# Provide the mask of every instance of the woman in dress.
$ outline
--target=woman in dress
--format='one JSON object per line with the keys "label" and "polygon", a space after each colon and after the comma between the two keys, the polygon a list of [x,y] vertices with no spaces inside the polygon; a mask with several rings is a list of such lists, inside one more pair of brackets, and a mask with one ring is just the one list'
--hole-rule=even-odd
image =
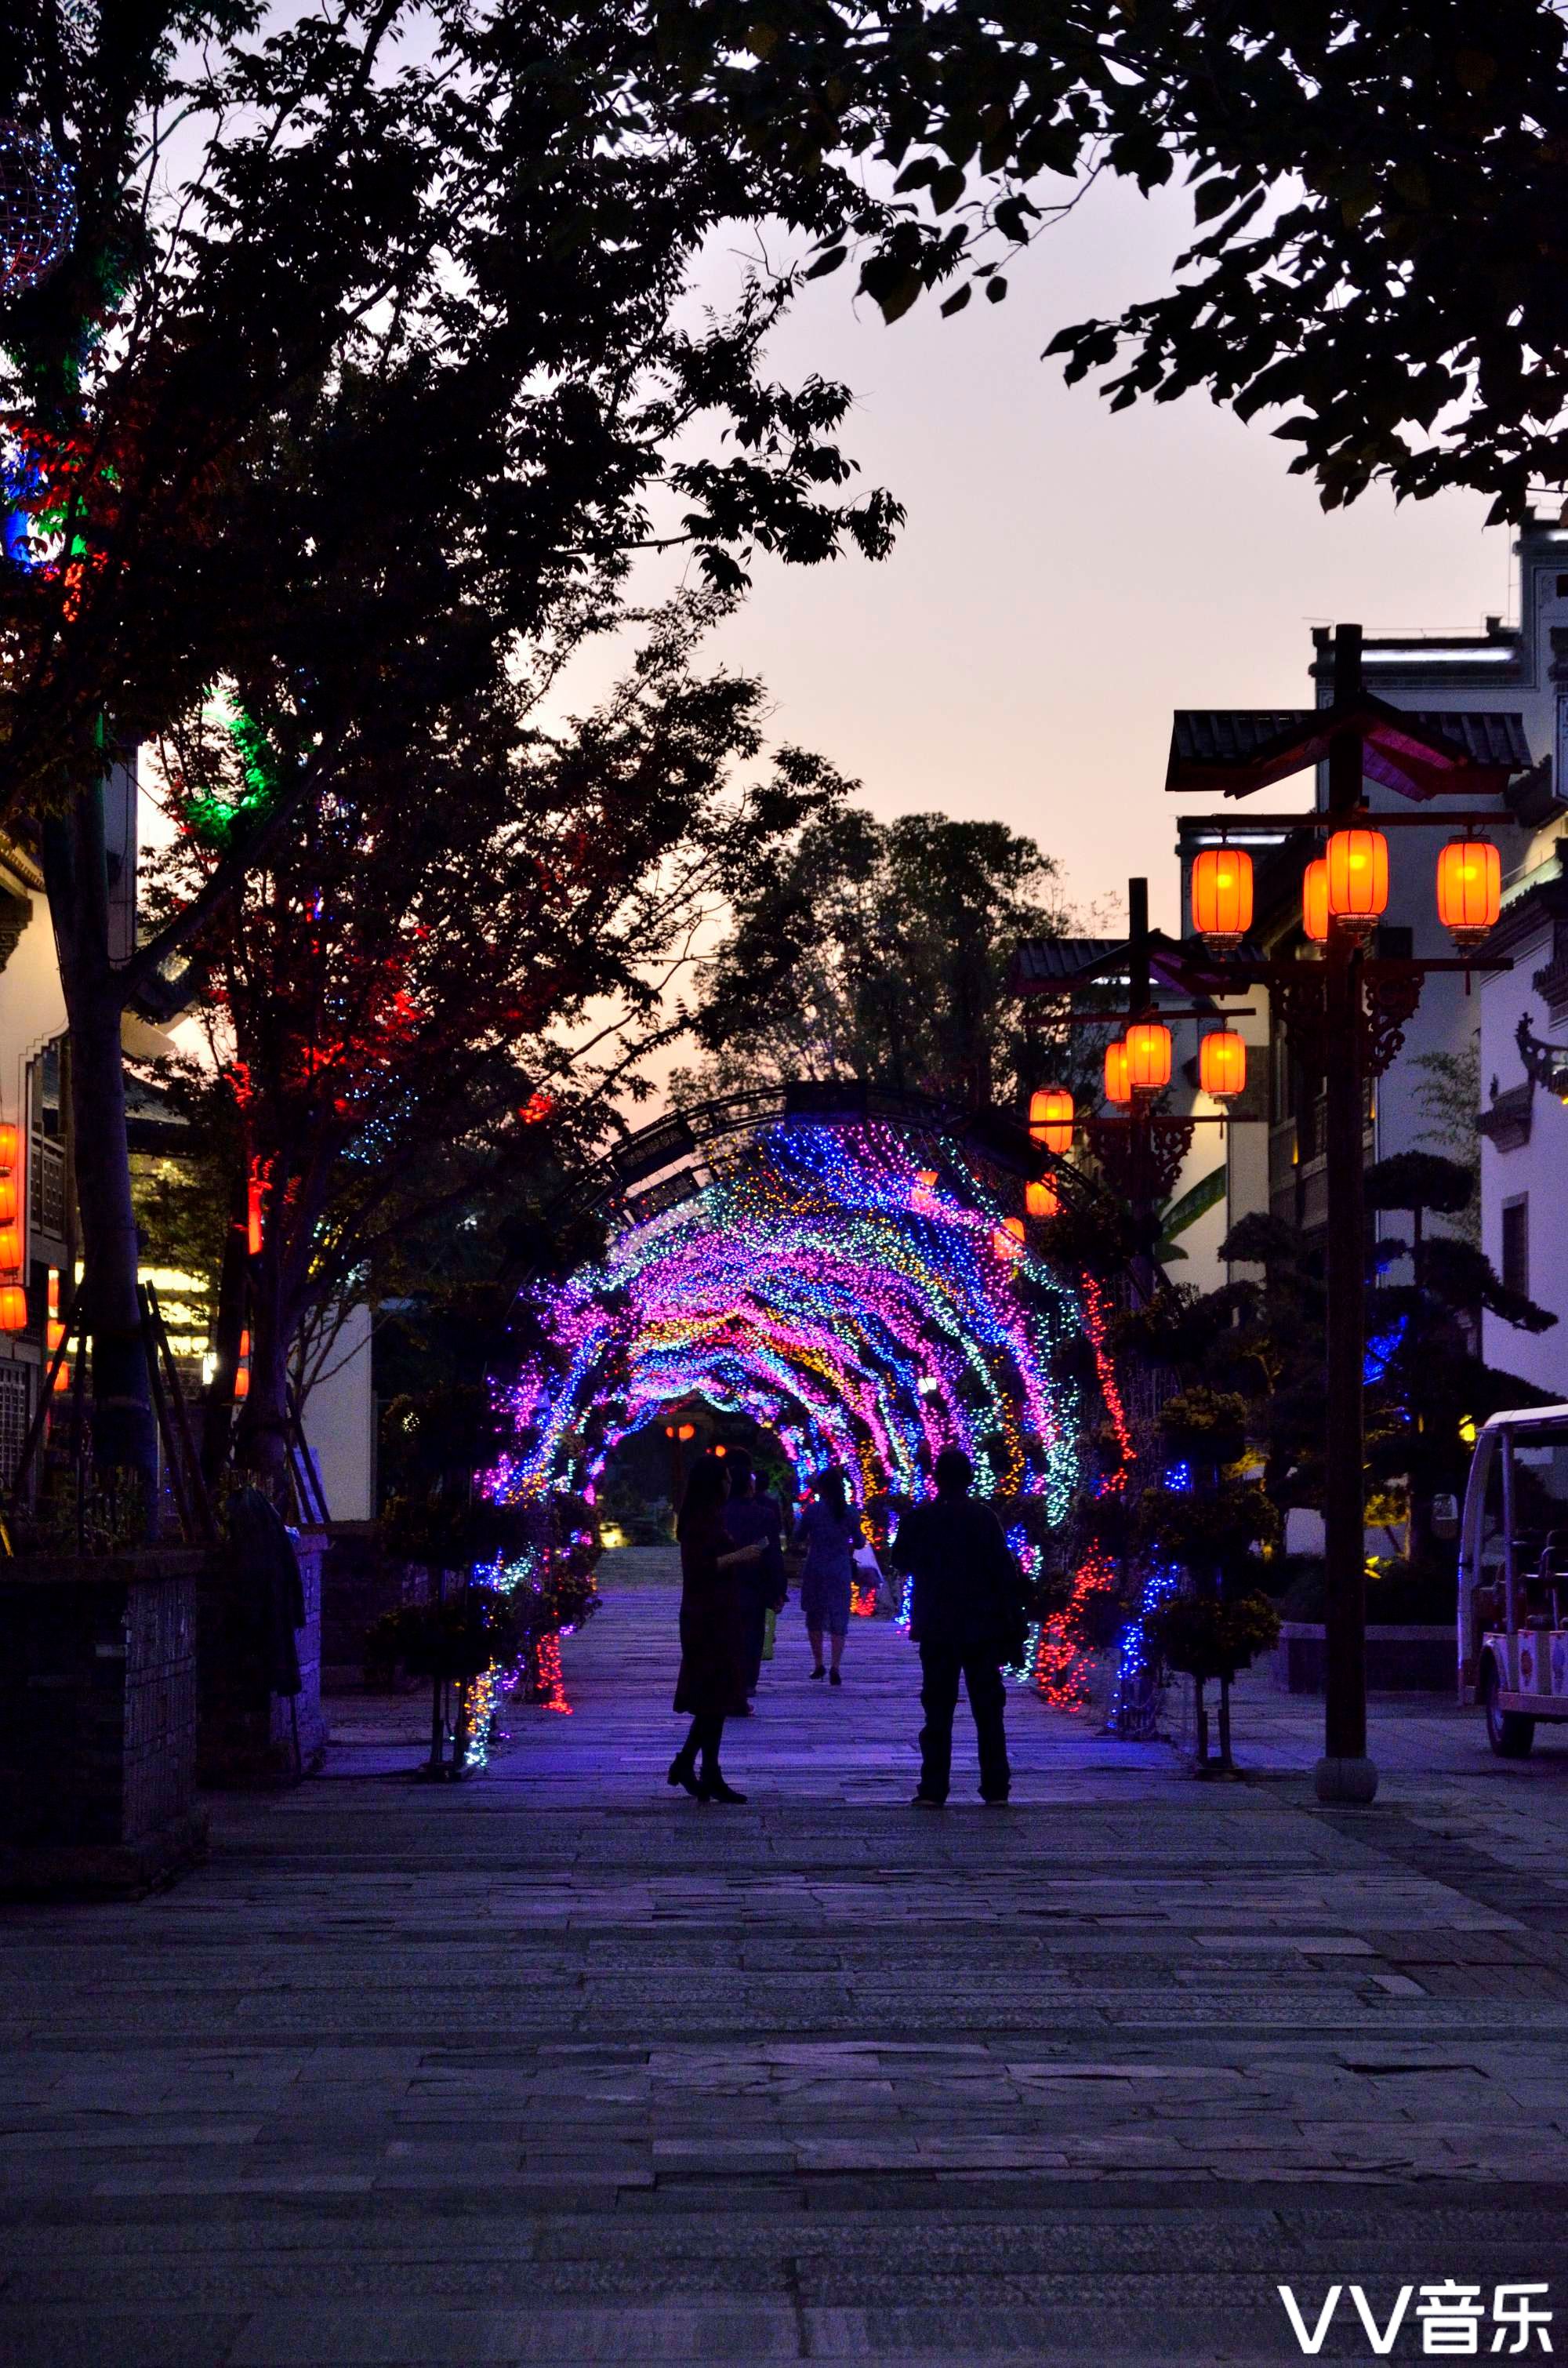
{"label": "woman in dress", "polygon": [[[815,1502],[806,1508],[798,1526],[796,1543],[806,1550],[801,1578],[801,1602],[813,1656],[812,1679],[841,1686],[840,1665],[850,1611],[854,1550],[859,1536],[859,1523],[849,1507],[844,1477],[837,1470],[830,1470],[819,1475],[814,1485]],[[823,1639],[825,1631],[831,1641],[831,1668],[824,1668]]]}
{"label": "woman in dress", "polygon": [[747,1664],[744,1611],[739,1582],[739,1571],[765,1553],[763,1540],[737,1547],[724,1526],[723,1511],[728,1484],[724,1464],[706,1457],[697,1463],[688,1480],[677,1524],[683,1581],[680,1617],[681,1664],[673,1707],[692,1718],[688,1736],[671,1765],[667,1781],[700,1800],[739,1804],[745,1796],[728,1785],[720,1770],[719,1754],[724,1719],[745,1712]]}

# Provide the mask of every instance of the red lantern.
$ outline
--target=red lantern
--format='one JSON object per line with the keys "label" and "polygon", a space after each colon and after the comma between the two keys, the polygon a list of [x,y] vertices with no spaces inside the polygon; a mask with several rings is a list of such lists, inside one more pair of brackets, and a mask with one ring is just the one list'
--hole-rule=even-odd
{"label": "red lantern", "polygon": [[7,1224],[0,1224],[0,1270],[18,1271],[22,1263],[22,1244],[19,1225],[14,1221]]}
{"label": "red lantern", "polygon": [[1152,1093],[1163,1089],[1170,1081],[1172,1064],[1172,1042],[1169,1029],[1160,1021],[1138,1021],[1129,1028],[1126,1040],[1130,1084],[1135,1091]]}
{"label": "red lantern", "polygon": [[0,1284],[0,1332],[17,1332],[26,1328],[28,1319],[26,1291],[17,1281]]}
{"label": "red lantern", "polygon": [[1216,1099],[1224,1099],[1239,1095],[1244,1089],[1246,1072],[1246,1053],[1244,1042],[1238,1032],[1226,1030],[1210,1032],[1201,1039],[1199,1052],[1199,1078],[1202,1090]]}
{"label": "red lantern", "polygon": [[1244,850],[1222,846],[1201,850],[1193,861],[1189,896],[1194,928],[1216,952],[1233,951],[1252,924],[1254,895],[1252,858]]}
{"label": "red lantern", "polygon": [[1386,910],[1390,890],[1387,838],[1378,831],[1358,826],[1336,830],[1329,839],[1326,853],[1329,916],[1353,935],[1368,935]]}
{"label": "red lantern", "polygon": [[998,1258],[1007,1261],[1015,1260],[1023,1254],[1025,1240],[1025,1228],[1023,1219],[1009,1217],[994,1229],[993,1235],[993,1250]]}
{"label": "red lantern", "polygon": [[16,1223],[18,1208],[17,1181],[14,1176],[0,1171],[0,1225],[10,1225]]}
{"label": "red lantern", "polygon": [[1030,1138],[1057,1156],[1066,1155],[1072,1148],[1074,1110],[1074,1098],[1070,1090],[1059,1086],[1036,1090],[1030,1097],[1028,1120]]}
{"label": "red lantern", "polygon": [[1026,1212],[1030,1218],[1040,1219],[1051,1217],[1059,1212],[1060,1201],[1054,1184],[1047,1178],[1028,1181],[1026,1186]]}
{"label": "red lantern", "polygon": [[1463,951],[1480,945],[1494,925],[1500,913],[1501,876],[1499,850],[1490,841],[1456,837],[1442,848],[1437,860],[1437,897],[1439,918]]}
{"label": "red lantern", "polygon": [[1302,926],[1304,935],[1311,942],[1326,943],[1329,928],[1328,877],[1326,858],[1319,856],[1307,864],[1302,880]]}
{"label": "red lantern", "polygon": [[234,1380],[233,1396],[236,1403],[247,1399],[250,1383],[250,1367],[251,1336],[248,1329],[243,1329],[241,1335],[239,1354]]}
{"label": "red lantern", "polygon": [[1125,1039],[1118,1039],[1107,1045],[1104,1063],[1104,1088],[1107,1100],[1117,1106],[1130,1103],[1131,1091],[1128,1047]]}
{"label": "red lantern", "polygon": [[19,1151],[18,1128],[12,1122],[0,1122],[0,1174],[11,1175],[17,1167]]}
{"label": "red lantern", "polygon": [[247,1180],[246,1207],[247,1255],[253,1258],[260,1255],[263,1244],[262,1198],[264,1188],[261,1178],[253,1163]]}

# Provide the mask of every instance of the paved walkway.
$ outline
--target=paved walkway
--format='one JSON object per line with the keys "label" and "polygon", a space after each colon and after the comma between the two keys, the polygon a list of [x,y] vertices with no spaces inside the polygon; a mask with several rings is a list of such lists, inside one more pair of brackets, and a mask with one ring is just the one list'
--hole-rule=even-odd
{"label": "paved walkway", "polygon": [[[1239,1704],[1240,1750],[1265,1772],[1233,1789],[1194,1785],[1164,1746],[1128,1749],[1022,1699],[1010,1705],[1018,1806],[989,1813],[972,1800],[972,1736],[963,1736],[946,1816],[910,1811],[916,1664],[888,1624],[856,1624],[840,1692],[807,1683],[800,1628],[786,1624],[756,1719],[736,1727],[725,1759],[747,1808],[702,1808],[666,1789],[675,1598],[609,1574],[607,1609],[564,1653],[571,1715],[526,1711],[482,1780],[435,1793],[405,1782],[422,1742],[418,1699],[345,1701],[327,1776],[282,1799],[219,1801],[211,1861],[174,1891],[136,1906],[17,1908],[0,1926],[4,2210],[0,2219],[0,2359],[35,2368],[296,2368],[296,2363],[851,2361],[893,2363],[1274,2361],[1301,2357],[1275,2290],[1290,2281],[1313,2319],[1330,2283],[1359,2282],[1381,2318],[1401,2284],[1439,2281],[1550,2280],[1568,2349],[1568,1749],[1553,1738],[1523,1766],[1490,1760],[1473,1721],[1440,1706],[1380,1708],[1373,1748],[1393,1773],[1372,1811],[1322,1814],[1301,1774],[1316,1750],[1315,1711],[1254,1689]],[[1319,2357],[1373,2356],[1346,2297]],[[1413,2317],[1392,2356],[1420,2356]]]}

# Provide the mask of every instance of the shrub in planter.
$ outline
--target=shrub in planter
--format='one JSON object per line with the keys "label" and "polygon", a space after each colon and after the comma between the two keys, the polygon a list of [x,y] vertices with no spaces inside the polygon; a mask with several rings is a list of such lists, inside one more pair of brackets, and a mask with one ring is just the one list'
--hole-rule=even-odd
{"label": "shrub in planter", "polygon": [[1281,1621],[1275,1604],[1258,1590],[1229,1600],[1216,1592],[1177,1597],[1150,1613],[1146,1630],[1151,1642],[1170,1666],[1193,1677],[1196,1690],[1199,1769],[1209,1767],[1203,1688],[1208,1679],[1218,1679],[1221,1689],[1219,1715],[1220,1770],[1228,1774],[1233,1768],[1230,1736],[1229,1691],[1233,1676],[1278,1641]]}

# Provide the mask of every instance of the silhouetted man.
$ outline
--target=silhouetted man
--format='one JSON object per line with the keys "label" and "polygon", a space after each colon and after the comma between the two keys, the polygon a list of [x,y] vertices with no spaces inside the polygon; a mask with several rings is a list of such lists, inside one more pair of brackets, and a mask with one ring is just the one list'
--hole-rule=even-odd
{"label": "silhouetted man", "polygon": [[1010,1776],[1005,1736],[1003,1666],[1021,1654],[1027,1631],[1020,1574],[991,1506],[969,1497],[974,1468],[962,1452],[949,1448],[937,1457],[935,1500],[913,1507],[901,1520],[892,1554],[895,1567],[913,1577],[910,1635],[919,1647],[923,1675],[922,1774],[914,1804],[933,1808],[944,1804],[949,1787],[952,1727],[961,1674],[976,1728],[982,1799],[992,1805],[1008,1799]]}

